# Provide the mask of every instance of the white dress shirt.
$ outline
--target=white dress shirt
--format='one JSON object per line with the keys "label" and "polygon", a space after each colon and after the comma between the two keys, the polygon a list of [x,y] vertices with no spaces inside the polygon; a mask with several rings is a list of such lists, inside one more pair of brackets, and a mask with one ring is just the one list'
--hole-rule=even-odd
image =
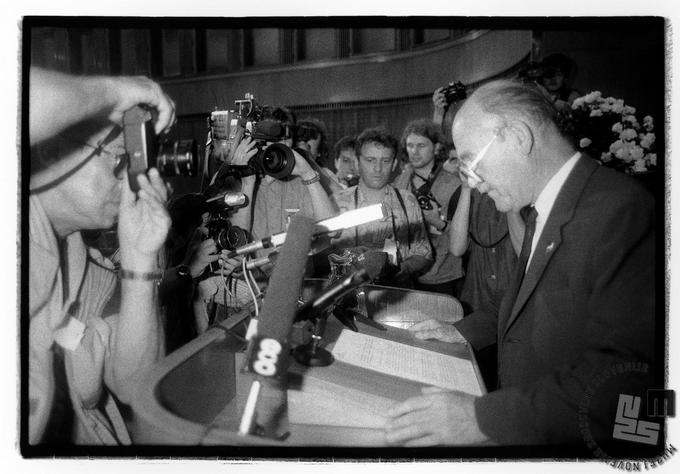
{"label": "white dress shirt", "polygon": [[533,257],[536,247],[557,197],[567,178],[581,156],[581,152],[576,152],[569,160],[564,163],[548,182],[539,195],[534,204],[537,213],[536,222],[536,226],[532,241],[531,252],[527,264],[526,271],[528,269]]}

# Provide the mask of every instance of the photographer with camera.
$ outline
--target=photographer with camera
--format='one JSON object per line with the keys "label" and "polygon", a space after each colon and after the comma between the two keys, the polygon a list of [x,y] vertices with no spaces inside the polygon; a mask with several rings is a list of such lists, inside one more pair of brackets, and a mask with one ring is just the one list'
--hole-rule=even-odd
{"label": "photographer with camera", "polygon": [[356,151],[359,158],[359,184],[334,194],[333,197],[341,212],[381,203],[388,209],[388,215],[382,220],[346,229],[336,238],[332,239],[332,244],[336,249],[355,248],[383,251],[390,255],[390,267],[381,282],[396,287],[413,288],[413,279],[428,270],[432,263],[432,251],[423,220],[422,212],[414,195],[405,189],[398,189],[389,184],[392,175],[397,165],[396,155],[398,146],[397,140],[381,128],[365,129],[356,139]]}
{"label": "photographer with camera", "polygon": [[[293,150],[295,165],[289,179],[277,179],[269,175],[265,176],[261,181],[255,193],[252,232],[254,238],[261,238],[285,231],[293,215],[299,212],[318,221],[332,217],[337,214],[337,209],[321,184],[321,179],[320,175],[301,154]],[[290,147],[295,143],[295,117],[289,110],[283,107],[278,107],[264,112],[264,117],[273,119],[282,124],[285,133],[280,136],[278,142]]]}
{"label": "photographer with camera", "polygon": [[439,145],[443,145],[444,137],[438,125],[429,119],[421,119],[410,122],[405,128],[401,138],[401,146],[407,153],[408,161],[403,167],[402,173],[393,182],[395,187],[408,190],[415,195],[423,215],[434,254],[435,262],[427,272],[417,277],[415,284],[416,289],[443,293],[458,297],[464,274],[461,258],[449,252],[449,240],[450,222],[460,194],[460,179],[458,175],[445,170],[444,161],[435,157],[435,148]]}
{"label": "photographer with camera", "polygon": [[[76,96],[101,100],[101,114],[83,113],[82,104],[66,103],[55,116],[62,117],[51,126],[38,125],[45,120],[31,115],[32,140],[38,144],[32,148],[29,205],[29,244],[28,403],[28,443],[33,444],[129,444],[131,440],[116,402],[129,403],[143,370],[158,359],[164,351],[156,285],[160,279],[159,254],[167,235],[170,219],[165,207],[167,189],[156,168],[135,176],[138,193],[132,191],[126,166],[122,129],[106,119],[120,120],[111,108],[132,106],[129,101],[113,100],[94,93],[91,84],[116,84],[123,89],[131,85],[127,92],[114,95],[161,107],[154,129],[161,131],[172,124],[175,108],[154,82],[135,78],[73,78],[70,85],[68,75],[46,73],[31,83],[29,110],[39,111],[42,104],[34,103],[48,91],[70,90]],[[80,231],[87,229],[107,229],[117,221],[120,247],[120,269],[117,274],[113,264],[98,251],[85,245]],[[107,306],[119,279],[120,283],[120,306],[110,314]],[[154,98],[140,99],[138,83],[148,84]]]}

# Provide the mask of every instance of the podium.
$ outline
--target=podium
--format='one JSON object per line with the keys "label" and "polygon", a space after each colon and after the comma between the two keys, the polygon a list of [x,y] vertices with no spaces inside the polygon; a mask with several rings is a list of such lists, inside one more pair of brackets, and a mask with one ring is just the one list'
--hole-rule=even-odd
{"label": "podium", "polygon": [[[299,446],[376,447],[384,445],[383,425],[387,409],[394,404],[420,394],[423,383],[353,365],[337,360],[328,367],[308,367],[300,365],[291,357],[288,381],[288,416],[290,436],[281,441],[236,433],[251,382],[251,375],[242,373],[245,343],[232,329],[241,322],[242,317],[224,321],[160,361],[148,371],[145,384],[135,394],[132,405],[135,416],[136,442],[143,444],[233,446],[248,445]],[[367,315],[376,321],[399,326],[407,326],[419,320],[433,318],[456,320],[462,315],[460,303],[454,298],[440,294],[369,285],[365,287]],[[417,340],[404,328],[387,326],[385,331],[357,322],[360,334],[385,341],[391,341],[473,362],[475,381],[481,394],[485,389],[471,350],[467,345]],[[331,316],[324,337],[324,345],[331,351],[344,328]],[[305,292],[315,295],[323,281],[305,281]]]}

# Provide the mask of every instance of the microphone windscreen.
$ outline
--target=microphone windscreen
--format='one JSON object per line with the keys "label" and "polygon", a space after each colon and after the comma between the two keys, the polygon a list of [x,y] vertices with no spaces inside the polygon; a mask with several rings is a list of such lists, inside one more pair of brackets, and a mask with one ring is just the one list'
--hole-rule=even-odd
{"label": "microphone windscreen", "polygon": [[310,250],[314,226],[314,220],[297,214],[293,217],[287,231],[286,239],[277,258],[277,262],[269,282],[258,324],[258,335],[264,337],[270,337],[282,342],[286,340],[292,326],[298,307],[298,300],[306,267],[307,255]]}
{"label": "microphone windscreen", "polygon": [[366,270],[369,276],[369,280],[374,280],[382,275],[388,262],[388,256],[386,252],[378,251],[367,251],[358,257],[357,260],[358,266]]}

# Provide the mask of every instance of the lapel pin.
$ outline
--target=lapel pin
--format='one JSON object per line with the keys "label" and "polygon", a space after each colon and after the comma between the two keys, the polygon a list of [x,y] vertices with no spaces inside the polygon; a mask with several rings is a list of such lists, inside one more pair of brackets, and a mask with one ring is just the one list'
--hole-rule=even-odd
{"label": "lapel pin", "polygon": [[550,242],[547,246],[546,249],[546,253],[552,252],[553,251],[555,246],[554,242]]}

